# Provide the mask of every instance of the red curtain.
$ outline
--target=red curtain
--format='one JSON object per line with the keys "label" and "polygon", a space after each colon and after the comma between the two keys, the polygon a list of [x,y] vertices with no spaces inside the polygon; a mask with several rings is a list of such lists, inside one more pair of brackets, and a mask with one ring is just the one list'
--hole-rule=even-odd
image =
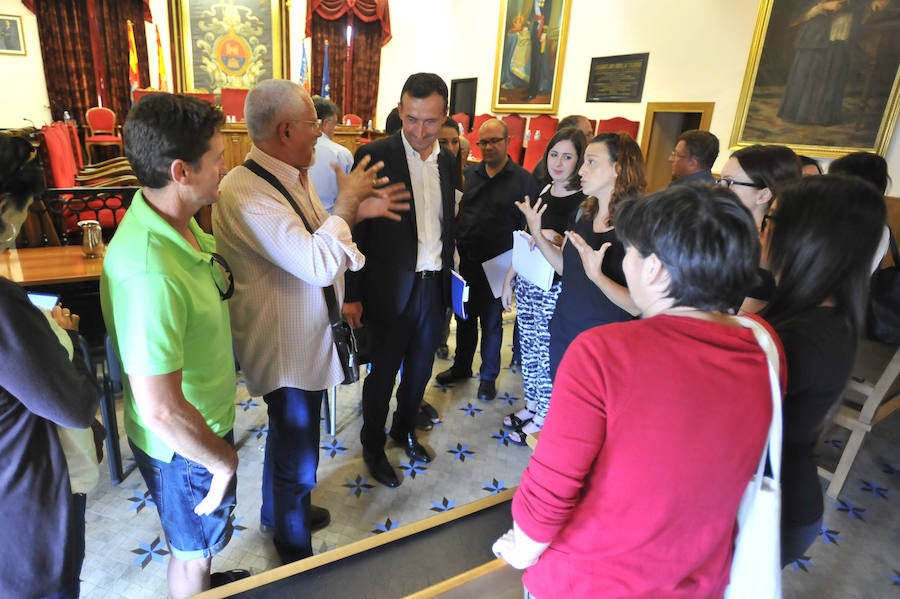
{"label": "red curtain", "polygon": [[[391,38],[387,0],[310,0],[307,7],[307,33],[312,39],[312,92],[321,94],[325,41],[329,42],[329,76],[331,91],[331,99],[341,107],[345,113],[354,113],[361,117],[364,123],[375,118],[380,70],[381,47]],[[350,82],[350,91],[346,90],[347,48],[346,29],[348,25],[353,26]]]}
{"label": "red curtain", "polygon": [[358,19],[367,23],[380,22],[381,38],[381,46],[387,45],[391,38],[389,8],[389,0],[307,0],[307,11],[306,36],[314,37],[313,14],[318,15],[324,19],[334,21],[350,12]]}
{"label": "red curtain", "polygon": [[52,117],[55,121],[63,118],[64,109],[79,123],[84,123],[85,110],[98,104],[97,68],[102,69],[102,76],[106,86],[107,106],[116,112],[119,123],[123,121],[131,104],[128,76],[127,31],[126,21],[130,19],[136,23],[134,29],[142,86],[149,86],[149,76],[146,37],[143,24],[148,11],[145,0],[94,0],[98,25],[104,35],[93,45],[90,30],[90,17],[87,0],[76,0],[71,2],[34,2]]}

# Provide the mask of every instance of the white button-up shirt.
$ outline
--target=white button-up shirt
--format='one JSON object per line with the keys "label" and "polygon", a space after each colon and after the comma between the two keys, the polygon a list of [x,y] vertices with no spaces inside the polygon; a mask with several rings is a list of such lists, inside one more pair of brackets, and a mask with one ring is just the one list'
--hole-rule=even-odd
{"label": "white button-up shirt", "polygon": [[441,228],[443,216],[440,180],[438,165],[439,143],[435,140],[433,150],[424,161],[417,151],[413,149],[401,132],[408,165],[414,205],[418,241],[416,271],[436,271],[442,268],[442,251]]}

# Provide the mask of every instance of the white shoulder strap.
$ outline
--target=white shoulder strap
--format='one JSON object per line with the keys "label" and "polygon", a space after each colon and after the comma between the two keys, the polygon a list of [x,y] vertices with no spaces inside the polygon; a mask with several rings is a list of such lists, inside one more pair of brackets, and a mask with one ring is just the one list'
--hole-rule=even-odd
{"label": "white shoulder strap", "polygon": [[773,404],[772,415],[767,444],[764,448],[757,472],[757,480],[761,479],[767,455],[769,455],[772,471],[772,477],[776,482],[780,481],[781,456],[782,448],[782,396],[779,375],[779,358],[776,343],[764,326],[752,318],[742,316],[737,318],[741,325],[752,330],[757,341],[765,353],[768,360],[770,384]]}

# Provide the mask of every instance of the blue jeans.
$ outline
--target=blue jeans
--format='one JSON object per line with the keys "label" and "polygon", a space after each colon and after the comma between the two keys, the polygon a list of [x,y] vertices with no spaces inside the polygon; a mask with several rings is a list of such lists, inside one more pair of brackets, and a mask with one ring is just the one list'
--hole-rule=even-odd
{"label": "blue jeans", "polygon": [[[215,556],[226,546],[232,535],[231,515],[236,504],[236,475],[232,479],[221,504],[210,515],[200,516],[194,513],[194,508],[208,493],[212,475],[206,468],[177,454],[167,463],[149,456],[129,440],[138,467],[155,503],[172,556],[185,561]],[[222,438],[233,447],[233,431]]]}
{"label": "blue jeans", "polygon": [[326,391],[309,391],[284,387],[263,395],[268,407],[269,427],[266,443],[263,469],[261,523],[274,528],[274,543],[282,563],[289,563],[313,555],[309,521],[311,500],[310,494],[316,483],[316,472],[319,456],[321,404]]}

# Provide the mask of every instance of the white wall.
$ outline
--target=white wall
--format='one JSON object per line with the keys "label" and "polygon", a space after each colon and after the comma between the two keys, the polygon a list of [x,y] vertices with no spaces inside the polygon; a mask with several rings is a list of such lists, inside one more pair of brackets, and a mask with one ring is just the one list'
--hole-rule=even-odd
{"label": "white wall", "polygon": [[26,56],[0,54],[0,79],[8,86],[0,95],[0,128],[17,128],[30,125],[25,119],[30,119],[38,127],[50,121],[50,111],[36,20],[33,14],[24,7],[20,0],[0,0],[0,14],[18,16],[22,16]]}
{"label": "white wall", "polygon": [[[711,130],[722,142],[722,151],[714,169],[719,170],[726,159],[759,4],[759,0],[684,0],[677,2],[654,0],[572,0],[567,47],[565,53],[558,116],[579,113],[594,118],[621,116],[644,122],[647,102],[715,101]],[[396,103],[404,80],[415,71],[437,72],[446,79],[478,77],[477,113],[490,112],[500,8],[499,0],[391,0],[392,41],[382,49],[382,62],[375,122],[379,127]],[[0,94],[0,127],[18,127],[25,116],[40,124],[50,119],[34,17],[16,0],[0,0],[0,14],[24,14],[28,57],[0,56],[0,69],[5,81],[17,81],[16,93]],[[642,103],[588,103],[584,101],[591,57],[650,52]],[[306,1],[296,0],[290,3],[291,75],[299,74],[299,44],[305,29]],[[896,128],[886,156],[895,181],[887,193],[900,196],[900,127]],[[149,0],[155,22],[159,24],[164,52],[170,61],[167,6],[167,0]],[[155,87],[157,79],[155,35],[152,25],[147,27],[151,82]],[[172,69],[169,61],[167,65],[171,85]]]}

